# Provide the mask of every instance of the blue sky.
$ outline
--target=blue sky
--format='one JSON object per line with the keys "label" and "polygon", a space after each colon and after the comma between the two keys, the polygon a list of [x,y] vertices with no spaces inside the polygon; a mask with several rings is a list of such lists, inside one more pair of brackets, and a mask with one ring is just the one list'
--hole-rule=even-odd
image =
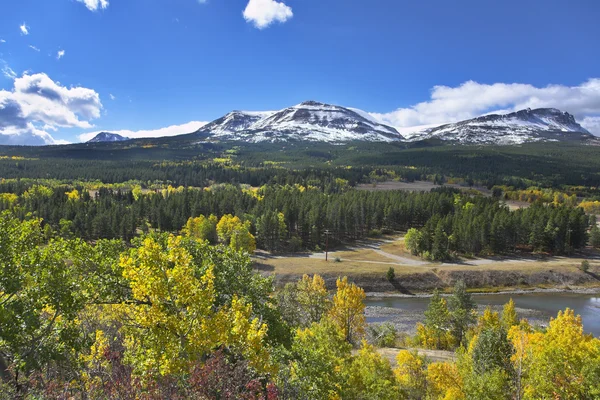
{"label": "blue sky", "polygon": [[454,121],[497,110],[507,111],[523,107],[552,106],[571,112],[592,131],[600,135],[600,55],[598,51],[600,4],[597,0],[558,1],[554,0],[500,1],[294,0],[2,0],[0,10],[0,143],[79,141],[82,133],[129,130],[130,136],[184,133],[233,109],[275,110],[311,99],[364,109],[382,121],[403,129]]}

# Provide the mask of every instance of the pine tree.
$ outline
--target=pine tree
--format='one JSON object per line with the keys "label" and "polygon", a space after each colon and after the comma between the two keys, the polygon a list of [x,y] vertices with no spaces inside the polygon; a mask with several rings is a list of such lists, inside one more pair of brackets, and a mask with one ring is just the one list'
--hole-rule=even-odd
{"label": "pine tree", "polygon": [[471,325],[476,321],[476,317],[475,313],[476,305],[472,297],[467,291],[464,281],[458,281],[454,287],[453,295],[450,297],[448,306],[449,306],[452,329],[453,334],[459,344],[463,342],[465,334],[469,327]]}

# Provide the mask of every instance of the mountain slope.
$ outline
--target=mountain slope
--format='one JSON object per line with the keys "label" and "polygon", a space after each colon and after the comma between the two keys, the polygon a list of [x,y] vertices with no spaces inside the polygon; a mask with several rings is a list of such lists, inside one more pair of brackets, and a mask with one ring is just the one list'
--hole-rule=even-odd
{"label": "mountain slope", "polygon": [[468,120],[424,130],[411,136],[410,141],[434,138],[464,144],[499,144],[503,145],[542,141],[579,141],[595,138],[589,132],[576,122],[574,117],[570,114],[553,108],[541,108],[532,110],[528,109],[519,111],[504,115],[492,114]]}
{"label": "mountain slope", "polygon": [[301,140],[327,142],[368,141],[380,141],[391,142],[405,139],[393,128],[376,122],[363,116],[358,112],[344,107],[326,104],[313,101],[309,101],[275,112],[252,113],[248,112],[235,111],[202,127],[198,133],[222,140],[235,140],[253,142],[280,142]]}
{"label": "mountain slope", "polygon": [[106,132],[100,132],[93,138],[86,143],[93,143],[112,142],[116,142],[129,140],[129,138],[122,136],[118,134]]}

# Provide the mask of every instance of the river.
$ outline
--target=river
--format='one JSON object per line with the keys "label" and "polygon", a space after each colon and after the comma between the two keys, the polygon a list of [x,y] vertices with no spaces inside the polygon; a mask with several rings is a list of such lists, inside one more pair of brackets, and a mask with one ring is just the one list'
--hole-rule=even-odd
{"label": "river", "polygon": [[[473,298],[477,303],[480,309],[486,306],[491,306],[496,310],[500,310],[502,305],[508,302],[510,298],[514,300],[518,314],[529,319],[534,323],[545,324],[549,321],[550,317],[555,317],[559,310],[570,308],[577,314],[581,315],[585,333],[592,333],[595,337],[600,337],[600,294],[550,293],[530,293],[528,294],[506,294],[474,295]],[[412,331],[409,326],[423,319],[423,313],[427,308],[430,298],[414,297],[386,297],[382,298],[370,298],[366,299],[367,311],[367,322],[379,322],[388,321],[393,322],[397,325],[407,327],[406,331]],[[392,313],[390,308],[396,309]]]}

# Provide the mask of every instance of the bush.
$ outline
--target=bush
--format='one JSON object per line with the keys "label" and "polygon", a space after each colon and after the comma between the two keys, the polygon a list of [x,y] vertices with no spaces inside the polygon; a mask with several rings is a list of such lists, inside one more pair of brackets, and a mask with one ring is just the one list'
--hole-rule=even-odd
{"label": "bush", "polygon": [[590,268],[590,264],[588,260],[585,260],[581,262],[580,270],[584,272],[588,272]]}
{"label": "bush", "polygon": [[394,325],[386,321],[385,323],[377,325],[369,325],[368,330],[369,341],[373,344],[379,347],[395,347],[398,335],[397,331]]}
{"label": "bush", "polygon": [[386,275],[389,282],[393,282],[395,278],[395,271],[393,267],[390,267],[388,270]]}
{"label": "bush", "polygon": [[371,237],[377,238],[382,236],[382,231],[378,229],[373,229],[368,232],[368,236]]}
{"label": "bush", "polygon": [[293,236],[289,241],[289,250],[292,252],[298,252],[302,250],[303,245],[302,240],[301,238],[297,236]]}
{"label": "bush", "polygon": [[334,262],[338,263],[342,261],[340,257],[335,257]]}

